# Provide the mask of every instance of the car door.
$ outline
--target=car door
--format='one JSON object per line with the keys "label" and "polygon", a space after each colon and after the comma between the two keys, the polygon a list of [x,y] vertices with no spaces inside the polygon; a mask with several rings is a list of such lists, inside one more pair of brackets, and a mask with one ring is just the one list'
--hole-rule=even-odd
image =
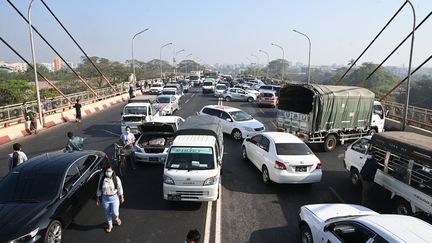
{"label": "car door", "polygon": [[228,113],[224,111],[220,111],[219,114],[221,121],[224,134],[225,133],[230,134],[232,131],[234,126],[234,122],[232,118]]}
{"label": "car door", "polygon": [[370,146],[369,139],[363,138],[361,138],[352,144],[346,152],[345,161],[346,164],[348,168],[346,169],[350,170],[352,165],[353,166],[358,169],[359,172],[362,167],[363,167],[364,163],[366,160],[366,154],[369,147]]}
{"label": "car door", "polygon": [[247,155],[250,161],[259,169],[261,168],[257,165],[257,149],[258,151],[263,135],[262,137],[261,133],[250,138],[249,142],[247,143],[246,144],[246,149]]}
{"label": "car door", "polygon": [[237,90],[238,98],[238,100],[244,101],[247,100],[248,96],[247,98],[247,93],[243,90],[239,90],[241,89]]}
{"label": "car door", "polygon": [[82,178],[78,182],[82,187],[83,192],[80,196],[84,202],[94,196],[96,191],[102,169],[97,167],[97,163],[100,158],[95,155],[88,155],[90,156],[85,156],[77,160],[76,164],[80,173]]}
{"label": "car door", "polygon": [[[268,160],[268,154],[270,145],[270,141],[266,136],[262,136],[262,138],[256,151],[256,156],[257,164],[258,168],[262,168],[262,167]],[[267,165],[266,165],[268,169],[272,169],[269,166]]]}
{"label": "car door", "polygon": [[58,213],[65,223],[66,224],[72,221],[73,217],[77,214],[80,208],[81,201],[79,195],[76,184],[80,178],[79,170],[75,164],[72,164],[68,169],[64,178],[61,194],[61,198],[62,202],[58,209]]}

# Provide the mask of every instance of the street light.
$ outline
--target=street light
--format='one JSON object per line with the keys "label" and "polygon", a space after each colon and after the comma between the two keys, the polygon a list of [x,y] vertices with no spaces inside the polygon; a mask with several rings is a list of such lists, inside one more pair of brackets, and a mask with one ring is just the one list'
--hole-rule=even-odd
{"label": "street light", "polygon": [[411,7],[413,12],[413,27],[412,34],[410,51],[409,64],[408,70],[407,85],[405,102],[404,109],[404,114],[402,124],[402,131],[405,131],[408,117],[409,100],[410,96],[410,84],[411,74],[412,58],[414,42],[414,37],[416,25],[416,17],[415,10],[410,0],[407,0]]}
{"label": "street light", "polygon": [[284,56],[284,51],[283,47],[274,43],[271,43],[271,45],[278,47],[282,50],[282,80],[283,82],[285,68],[284,61],[285,61]]}
{"label": "street light", "polygon": [[176,75],[176,58],[177,54],[181,53],[182,52],[186,50],[184,49],[180,50],[180,51],[175,52],[175,49],[173,49],[173,59],[174,73],[175,77]]}
{"label": "street light", "polygon": [[267,57],[267,67],[266,78],[268,78],[269,64],[269,55],[266,51],[262,50],[260,50],[258,51],[264,53]]}
{"label": "street light", "polygon": [[148,30],[150,29],[148,28],[145,29],[135,34],[132,39],[132,67],[133,71],[134,79],[136,79],[135,70],[134,55],[134,39],[139,35]]}
{"label": "street light", "polygon": [[160,78],[162,82],[163,71],[162,62],[162,49],[167,46],[172,45],[172,43],[168,43],[166,44],[161,46],[160,49],[160,60],[159,58],[160,64]]}
{"label": "street light", "polygon": [[[186,75],[188,72],[189,61],[186,65]],[[185,58],[186,61],[188,57],[193,55],[192,54],[191,52],[190,54],[188,54]]]}
{"label": "street light", "polygon": [[310,71],[310,67],[311,51],[311,41],[309,37],[305,34],[301,32],[294,29],[293,30],[293,31],[299,34],[304,36],[308,39],[309,45],[309,49],[308,66],[308,76],[307,83],[309,86],[310,82],[310,75],[311,75]]}
{"label": "street light", "polygon": [[38,111],[39,117],[39,121],[42,127],[43,126],[44,126],[43,122],[43,118],[42,115],[43,115],[40,97],[40,93],[38,81],[37,71],[36,58],[34,45],[33,36],[32,26],[31,13],[31,8],[34,1],[35,0],[31,0],[31,1],[28,8],[28,15],[29,31],[31,47],[32,54],[32,58],[35,80],[35,85],[37,100]]}
{"label": "street light", "polygon": [[257,77],[257,71],[259,63],[260,63],[259,58],[259,57],[253,54],[250,55],[254,57],[257,59],[257,64],[255,70],[255,77]]}

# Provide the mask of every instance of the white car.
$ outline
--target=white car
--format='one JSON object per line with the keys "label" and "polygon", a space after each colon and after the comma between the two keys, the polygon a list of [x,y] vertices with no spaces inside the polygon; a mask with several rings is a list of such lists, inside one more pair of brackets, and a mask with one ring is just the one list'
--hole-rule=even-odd
{"label": "white car", "polygon": [[177,96],[175,97],[179,100],[181,98],[181,94],[179,94],[177,89],[175,88],[163,88],[162,93],[160,94],[165,95],[172,95]]}
{"label": "white car", "polygon": [[227,106],[212,105],[208,105],[203,107],[199,113],[201,115],[209,115],[214,116],[220,119],[222,126],[223,132],[227,134],[231,134],[235,140],[241,140],[244,138],[252,136],[265,131],[265,126],[260,122],[253,118],[252,116],[241,110],[236,108]]}
{"label": "white car", "polygon": [[218,97],[222,97],[225,90],[229,89],[228,88],[225,84],[217,84],[215,87],[214,96]]}
{"label": "white car", "polygon": [[299,224],[301,236],[301,242],[307,243],[318,242],[330,243],[353,242],[371,243],[404,242],[432,242],[432,225],[429,224],[417,218],[409,216],[380,214],[365,207],[359,205],[345,204],[316,204],[312,205],[306,205],[301,207],[299,215]]}
{"label": "white car", "polygon": [[322,175],[321,164],[318,158],[302,140],[292,134],[281,132],[265,132],[246,139],[243,142],[241,151],[243,160],[252,162],[262,173],[262,179],[265,184],[270,184],[271,182],[280,183],[305,184],[320,182]]}
{"label": "white car", "polygon": [[174,111],[176,111],[180,109],[178,96],[174,95],[159,95],[156,100],[156,104],[154,105],[158,108],[161,115],[173,115]]}
{"label": "white car", "polygon": [[243,89],[239,88],[230,88],[226,90],[225,90],[223,94],[223,98],[228,102],[232,100],[237,100],[244,101],[253,102],[257,100],[257,96],[255,94],[251,93],[248,92]]}
{"label": "white car", "polygon": [[155,83],[151,85],[149,92],[151,94],[161,94],[163,89],[163,84],[161,83]]}

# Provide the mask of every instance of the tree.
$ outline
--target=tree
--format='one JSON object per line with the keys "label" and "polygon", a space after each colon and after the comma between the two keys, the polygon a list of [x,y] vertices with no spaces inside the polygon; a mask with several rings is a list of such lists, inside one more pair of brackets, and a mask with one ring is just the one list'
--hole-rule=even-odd
{"label": "tree", "polygon": [[32,85],[28,82],[24,80],[14,80],[10,79],[12,80],[1,81],[0,84],[0,104],[3,105],[21,103],[24,101],[30,100],[34,100],[35,98],[35,89],[33,85]]}
{"label": "tree", "polygon": [[[413,82],[410,91],[410,105],[417,106],[429,109],[432,109],[432,76],[424,75],[422,76],[421,76],[419,80]],[[399,94],[397,98],[399,102],[404,103],[406,94],[404,92],[403,94]],[[401,84],[406,86],[406,82],[405,84]]]}

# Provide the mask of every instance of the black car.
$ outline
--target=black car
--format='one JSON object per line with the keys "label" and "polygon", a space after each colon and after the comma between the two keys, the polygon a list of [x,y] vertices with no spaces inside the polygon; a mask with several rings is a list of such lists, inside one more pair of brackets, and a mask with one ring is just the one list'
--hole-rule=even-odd
{"label": "black car", "polygon": [[102,169],[108,164],[108,158],[105,153],[98,151],[84,151],[65,153],[60,151],[37,156],[18,166],[0,181],[0,242],[60,242],[63,231],[89,199],[95,196],[96,191]]}

